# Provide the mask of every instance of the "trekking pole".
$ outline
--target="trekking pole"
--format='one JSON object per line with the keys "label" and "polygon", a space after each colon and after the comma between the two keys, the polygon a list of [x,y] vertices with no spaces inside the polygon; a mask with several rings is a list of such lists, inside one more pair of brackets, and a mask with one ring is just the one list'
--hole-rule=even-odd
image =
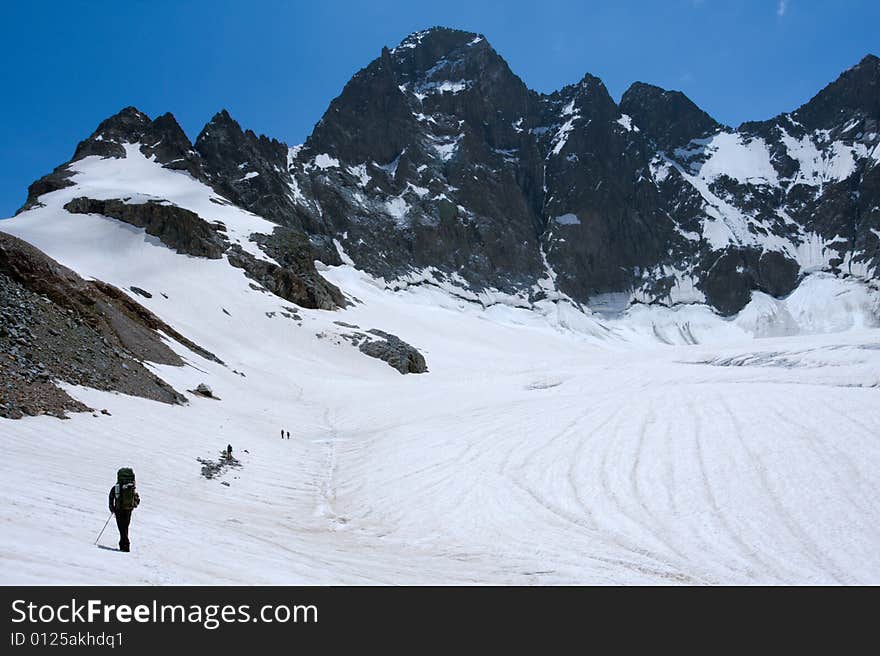
{"label": "trekking pole", "polygon": [[109,523],[110,519],[114,515],[111,511],[110,515],[105,523],[105,524],[95,541],[94,544],[97,545],[97,543]]}

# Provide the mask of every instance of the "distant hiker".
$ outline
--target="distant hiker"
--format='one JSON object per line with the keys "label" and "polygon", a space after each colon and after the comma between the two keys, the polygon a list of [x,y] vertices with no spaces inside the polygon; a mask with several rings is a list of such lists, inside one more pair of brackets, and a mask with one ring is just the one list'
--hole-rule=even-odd
{"label": "distant hiker", "polygon": [[281,439],[284,439],[285,437],[285,432],[282,428],[281,433]]}
{"label": "distant hiker", "polygon": [[290,438],[290,434],[288,430],[286,434],[288,441]]}
{"label": "distant hiker", "polygon": [[132,512],[139,504],[139,496],[136,490],[134,471],[130,468],[120,468],[117,473],[117,483],[110,489],[109,498],[109,511],[115,515],[120,536],[119,547],[121,552],[130,552],[130,546],[128,531]]}
{"label": "distant hiker", "polygon": [[233,459],[232,458],[232,449],[231,444],[228,444],[226,450],[226,458],[229,460]]}

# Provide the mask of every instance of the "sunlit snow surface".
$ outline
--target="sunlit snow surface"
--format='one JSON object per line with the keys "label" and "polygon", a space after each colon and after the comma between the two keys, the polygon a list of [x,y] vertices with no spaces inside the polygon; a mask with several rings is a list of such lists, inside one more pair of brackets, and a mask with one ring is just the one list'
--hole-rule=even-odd
{"label": "sunlit snow surface", "polygon": [[[0,223],[0,229],[21,236],[83,275],[149,290],[154,297],[137,299],[189,338],[217,354],[228,366],[210,363],[172,342],[190,366],[153,368],[181,392],[206,381],[221,400],[192,397],[186,408],[81,388],[68,388],[75,397],[112,415],[75,414],[67,421],[44,417],[0,421],[0,583],[635,583],[880,583],[880,332],[875,328],[876,298],[863,284],[814,274],[785,301],[758,294],[736,319],[722,320],[704,306],[636,307],[615,318],[586,315],[563,303],[516,309],[502,302],[485,308],[431,285],[395,291],[345,265],[323,273],[361,303],[339,313],[301,310],[302,324],[275,314],[289,303],[251,289],[241,272],[226,263],[178,255],[129,225],[97,216],[67,215],[59,206],[76,195],[119,197],[119,189],[102,187],[100,167],[122,166],[118,160],[87,161],[77,186],[44,197],[47,206]],[[211,192],[186,176],[144,162],[137,188],[226,223],[233,239],[272,228],[263,219],[207,200]],[[106,495],[119,466],[135,468],[142,502],[132,518],[132,553],[126,555],[92,545],[107,516]],[[390,331],[423,351],[431,373],[405,376],[362,354],[338,336],[347,330],[333,321]],[[214,459],[229,442],[244,466],[211,481],[201,477],[198,457]],[[112,521],[99,544],[113,547],[117,536]]]}

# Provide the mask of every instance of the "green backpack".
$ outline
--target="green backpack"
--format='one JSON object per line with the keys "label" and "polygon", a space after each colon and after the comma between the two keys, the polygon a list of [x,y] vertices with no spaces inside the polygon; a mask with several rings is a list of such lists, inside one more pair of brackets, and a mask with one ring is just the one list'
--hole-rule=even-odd
{"label": "green backpack", "polygon": [[138,504],[135,482],[135,476],[132,468],[120,468],[117,473],[116,500],[116,508],[123,510],[133,510]]}

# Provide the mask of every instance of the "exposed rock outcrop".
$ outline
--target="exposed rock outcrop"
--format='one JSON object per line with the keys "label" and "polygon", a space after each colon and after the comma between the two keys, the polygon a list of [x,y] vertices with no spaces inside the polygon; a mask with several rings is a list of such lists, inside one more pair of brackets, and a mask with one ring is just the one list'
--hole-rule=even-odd
{"label": "exposed rock outcrop", "polygon": [[28,188],[28,193],[27,198],[23,206],[17,210],[16,214],[38,207],[42,206],[39,200],[40,196],[75,185],[70,179],[73,174],[67,163],[55,168],[52,173],[48,174],[33,182]]}
{"label": "exposed rock outcrop", "polygon": [[232,119],[225,109],[212,118],[196,139],[195,148],[198,152],[207,180],[219,194],[240,206],[248,208],[255,213],[280,224],[298,226],[289,201],[290,187],[282,174],[287,170],[287,147],[276,140],[257,135],[250,130],[242,131],[238,123]]}
{"label": "exposed rock outcrop", "polygon": [[230,265],[243,269],[246,275],[271,293],[306,308],[330,310],[345,306],[346,302],[340,290],[320,276],[314,266],[314,262],[303,263],[302,267],[291,265],[281,266],[258,258],[236,245],[229,247],[228,258]]}
{"label": "exposed rock outcrop", "polygon": [[180,253],[213,259],[219,259],[228,245],[224,237],[218,233],[217,227],[206,221],[193,212],[165,202],[151,201],[144,203],[128,203],[123,199],[100,200],[84,197],[78,197],[65,204],[64,209],[71,213],[104,215],[143,229],[150,235],[157,237],[164,244]]}
{"label": "exposed rock outcrop", "polygon": [[358,347],[361,352],[367,355],[384,361],[402,374],[413,373],[424,373],[428,371],[425,359],[417,349],[395,336],[377,329],[366,331],[380,339],[373,339],[368,338],[360,342]]}
{"label": "exposed rock outcrop", "polygon": [[797,263],[776,252],[770,251],[763,253],[754,249],[736,249],[732,248],[725,251],[715,259],[714,264],[705,277],[703,283],[703,289],[709,302],[724,315],[732,314],[740,310],[750,299],[752,290],[756,289],[777,297],[786,296],[796,285],[799,278],[799,269]]}

